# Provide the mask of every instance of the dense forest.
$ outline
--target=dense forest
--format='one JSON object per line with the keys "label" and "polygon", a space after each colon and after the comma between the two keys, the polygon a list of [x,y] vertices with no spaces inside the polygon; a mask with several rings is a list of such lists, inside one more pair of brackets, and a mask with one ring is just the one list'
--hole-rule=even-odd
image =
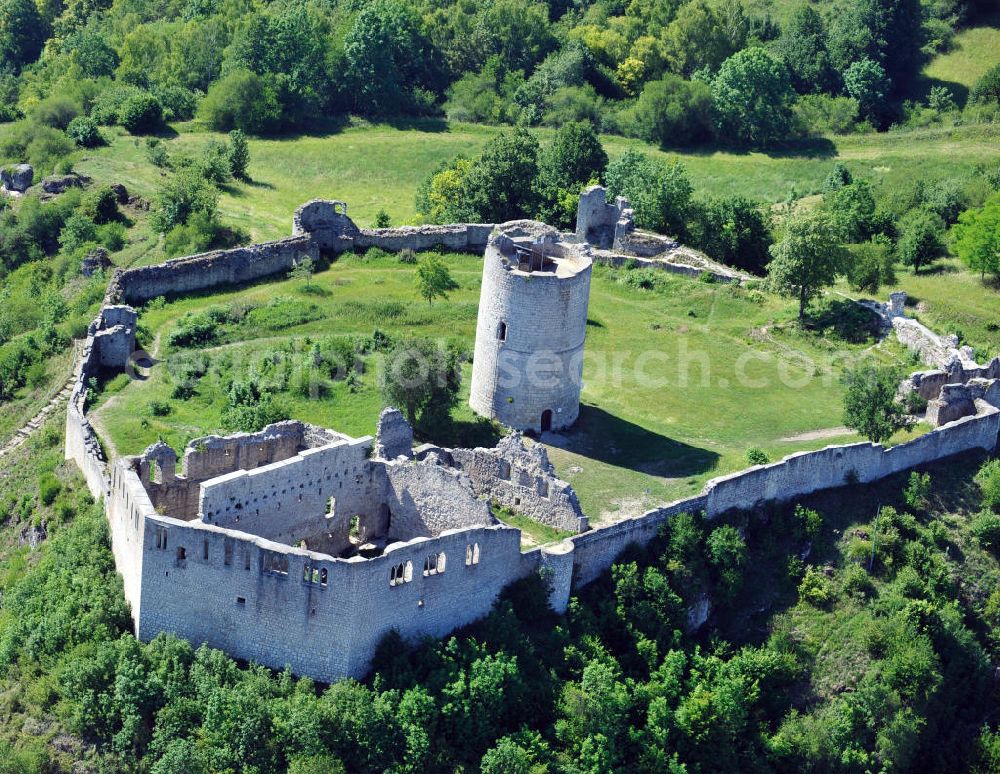
{"label": "dense forest", "polygon": [[940,85],[924,96],[912,90],[922,63],[936,51],[947,49],[957,27],[996,7],[990,0],[842,0],[824,4],[784,4],[781,24],[768,0],[489,0],[328,0],[271,2],[183,0],[5,0],[0,5],[0,118],[29,120],[15,136],[39,160],[56,153],[70,122],[70,136],[82,144],[99,141],[96,124],[118,123],[135,131],[151,131],[163,121],[201,116],[215,128],[255,133],[289,131],[347,113],[375,117],[446,115],[453,119],[532,126],[590,119],[600,129],[676,146],[715,141],[765,147],[804,134],[886,127],[895,122],[919,122],[966,104],[966,121],[993,120],[1000,91],[1000,73],[994,68],[967,97]]}

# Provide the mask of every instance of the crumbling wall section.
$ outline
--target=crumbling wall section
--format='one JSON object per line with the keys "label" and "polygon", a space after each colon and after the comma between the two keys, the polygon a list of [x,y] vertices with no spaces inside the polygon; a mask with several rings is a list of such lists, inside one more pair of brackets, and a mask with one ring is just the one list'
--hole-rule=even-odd
{"label": "crumbling wall section", "polygon": [[245,283],[275,274],[287,272],[305,257],[315,261],[319,259],[319,248],[310,235],[299,235],[280,240],[227,250],[220,250],[167,261],[158,265],[116,271],[109,289],[111,298],[120,303],[138,304],[160,296],[174,296],[221,286]]}
{"label": "crumbling wall section", "polygon": [[537,443],[528,448],[519,433],[511,433],[494,448],[448,449],[444,457],[468,475],[476,494],[495,502],[503,507],[558,529],[578,533],[588,530],[588,520],[571,485],[557,477],[543,445]]}
{"label": "crumbling wall section", "polygon": [[387,540],[392,541],[404,541],[419,537],[435,537],[447,530],[496,525],[487,503],[476,498],[468,478],[461,473],[432,463],[401,461],[375,463],[383,467],[386,475],[385,504],[388,509]]}
{"label": "crumbling wall section", "polygon": [[378,470],[366,463],[372,438],[366,436],[360,439],[340,440],[323,447],[304,450],[293,457],[249,470],[238,470],[202,482],[199,509],[201,520],[224,528],[237,529],[277,542],[290,544],[322,532],[327,514],[371,515],[378,503],[382,482]]}

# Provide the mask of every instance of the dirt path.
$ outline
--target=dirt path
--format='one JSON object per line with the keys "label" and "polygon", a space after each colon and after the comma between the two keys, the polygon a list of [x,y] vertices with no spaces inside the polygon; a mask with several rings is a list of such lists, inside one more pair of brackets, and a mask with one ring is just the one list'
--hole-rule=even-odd
{"label": "dirt path", "polygon": [[67,401],[72,391],[75,376],[76,364],[79,355],[80,343],[74,343],[75,353],[73,371],[62,387],[35,416],[14,432],[7,442],[0,446],[0,458],[2,458],[22,445],[33,433],[39,429],[56,409]]}
{"label": "dirt path", "polygon": [[800,434],[784,437],[779,440],[783,442],[803,442],[844,436],[853,434],[854,431],[846,427],[837,427],[820,430],[805,432]]}

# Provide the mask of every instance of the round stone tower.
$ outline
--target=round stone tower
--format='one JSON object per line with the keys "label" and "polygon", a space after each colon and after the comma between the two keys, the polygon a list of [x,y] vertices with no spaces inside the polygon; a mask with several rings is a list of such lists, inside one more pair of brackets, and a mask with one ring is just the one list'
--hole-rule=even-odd
{"label": "round stone tower", "polygon": [[476,412],[514,428],[539,432],[567,428],[578,418],[592,261],[588,245],[563,242],[553,228],[531,221],[515,221],[497,226],[485,251],[472,378],[470,404]]}

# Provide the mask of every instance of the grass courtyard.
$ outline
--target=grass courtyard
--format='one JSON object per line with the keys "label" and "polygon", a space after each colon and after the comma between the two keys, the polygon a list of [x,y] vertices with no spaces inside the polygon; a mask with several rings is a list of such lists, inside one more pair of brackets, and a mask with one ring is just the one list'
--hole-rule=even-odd
{"label": "grass courtyard", "polygon": [[[802,332],[794,325],[795,305],[770,294],[661,274],[655,290],[636,289],[619,281],[625,272],[596,266],[590,304],[582,417],[566,436],[546,436],[559,475],[572,482],[593,522],[620,517],[699,490],[708,478],[745,467],[744,452],[748,446],[761,446],[774,459],[794,451],[859,439],[841,430],[841,389],[837,377],[844,365],[871,345],[850,345],[824,331]],[[372,434],[382,403],[376,384],[380,356],[367,354],[358,384],[336,379],[311,396],[296,389],[296,375],[313,342],[344,336],[367,337],[377,328],[394,336],[418,335],[455,341],[472,352],[482,263],[477,256],[447,255],[447,263],[460,288],[446,301],[430,305],[419,299],[413,286],[414,267],[389,256],[370,257],[347,255],[313,277],[314,291],[304,294],[301,283],[285,280],[149,305],[140,316],[147,347],[152,347],[159,361],[144,382],[118,377],[105,388],[93,413],[97,426],[119,454],[137,453],[160,437],[179,450],[193,437],[220,430],[229,381],[250,374],[279,377],[278,393],[293,417],[358,435]],[[239,325],[227,326],[217,345],[190,349],[169,346],[170,335],[184,315],[211,308],[250,310]],[[469,365],[451,435],[427,439],[444,443],[489,443],[492,434],[466,405]],[[210,365],[189,399],[171,399],[178,358],[207,354]],[[898,361],[900,353],[888,342],[877,350],[878,357]]]}

